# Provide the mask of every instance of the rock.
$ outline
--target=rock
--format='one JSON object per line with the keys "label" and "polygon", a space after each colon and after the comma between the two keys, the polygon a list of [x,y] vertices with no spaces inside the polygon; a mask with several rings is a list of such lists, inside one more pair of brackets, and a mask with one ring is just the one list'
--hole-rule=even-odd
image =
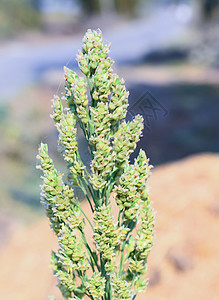
{"label": "rock", "polygon": [[180,272],[184,272],[189,270],[193,268],[193,264],[192,259],[191,257],[181,254],[176,251],[170,251],[167,256],[167,259],[172,265],[175,269],[176,271]]}
{"label": "rock", "polygon": [[213,216],[218,217],[219,215],[219,200],[216,201],[216,199],[214,202],[209,205],[208,210]]}
{"label": "rock", "polygon": [[161,281],[161,272],[159,268],[154,268],[150,271],[149,276],[149,281],[148,286],[154,286],[160,283]]}

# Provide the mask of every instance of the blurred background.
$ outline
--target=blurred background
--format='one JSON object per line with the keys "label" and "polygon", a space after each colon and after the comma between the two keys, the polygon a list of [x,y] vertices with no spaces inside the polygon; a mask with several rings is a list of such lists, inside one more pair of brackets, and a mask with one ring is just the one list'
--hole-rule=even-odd
{"label": "blurred background", "polygon": [[218,240],[219,228],[219,154],[219,0],[26,0],[0,0],[0,209],[0,299],[9,300],[15,299],[36,300],[47,299],[47,295],[59,295],[49,267],[50,250],[55,247],[56,242],[50,231],[40,203],[40,173],[35,169],[37,149],[41,141],[48,143],[50,152],[58,168],[64,171],[62,159],[57,151],[57,133],[49,116],[51,112],[51,100],[54,94],[61,94],[64,86],[63,65],[78,71],[78,67],[75,57],[82,44],[82,38],[88,28],[102,30],[105,43],[111,42],[111,57],[115,60],[114,69],[125,81],[130,94],[127,119],[138,113],[142,114],[145,120],[144,135],[139,144],[146,152],[155,168],[149,183],[154,204],[157,214],[155,246],[152,251],[148,274],[150,281],[147,293],[136,299],[207,299],[219,299],[219,244]]}

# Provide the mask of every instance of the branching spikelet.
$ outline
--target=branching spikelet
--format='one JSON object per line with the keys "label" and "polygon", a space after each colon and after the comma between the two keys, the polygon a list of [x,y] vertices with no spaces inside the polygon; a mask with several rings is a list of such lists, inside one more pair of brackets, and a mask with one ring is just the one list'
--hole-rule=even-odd
{"label": "branching spikelet", "polygon": [[94,299],[99,299],[104,296],[105,282],[105,278],[103,277],[102,276],[100,272],[96,273],[93,273],[92,277],[89,280],[87,284],[87,287],[89,292]]}
{"label": "branching spikelet", "polygon": [[70,163],[71,164],[75,163],[74,162],[75,154],[78,148],[76,138],[76,134],[77,132],[75,127],[76,123],[76,121],[73,115],[69,112],[66,113],[68,114],[63,115],[61,119],[59,124],[57,124],[57,128],[59,132],[59,143],[63,146],[64,150],[64,159]]}
{"label": "branching spikelet", "polygon": [[72,90],[72,86],[73,86],[75,82],[78,77],[76,73],[66,67],[64,67],[65,77],[65,99],[68,105],[73,111],[75,114],[76,116],[76,110],[74,100],[74,95]]}
{"label": "branching spikelet", "polygon": [[[147,180],[149,176],[151,167],[144,151],[141,149],[133,165],[129,161],[130,154],[135,150],[143,129],[143,119],[139,114],[130,122],[125,121],[128,104],[128,93],[123,80],[113,73],[112,67],[113,61],[108,57],[109,51],[109,45],[104,45],[101,30],[95,31],[88,30],[83,40],[83,47],[77,58],[83,77],[78,76],[75,72],[65,67],[65,92],[62,98],[55,96],[52,103],[53,112],[51,116],[54,120],[59,134],[58,144],[66,162],[68,172],[66,177],[55,169],[53,162],[48,153],[48,146],[42,143],[39,148],[39,163],[37,167],[43,171],[43,183],[41,187],[41,201],[46,211],[50,224],[58,239],[59,249],[51,254],[51,265],[54,273],[58,280],[58,286],[64,299],[68,300],[89,298],[106,300],[118,299],[129,300],[134,299],[137,293],[142,291],[146,288],[147,280],[142,276],[146,273],[148,256],[151,249],[153,237],[154,217],[148,195]],[[88,143],[88,149],[91,159],[89,168],[84,166],[77,142],[78,126],[82,131]],[[92,218],[87,217],[74,195],[74,189],[76,185],[81,189],[90,206]],[[93,245],[89,244],[84,230],[86,225],[90,227],[93,232]],[[115,201],[118,208],[118,215],[112,216],[111,201]],[[67,107],[63,107],[62,100]]]}
{"label": "branching spikelet", "polygon": [[74,273],[73,272],[69,272],[65,269],[63,265],[63,261],[60,260],[59,255],[58,255],[54,252],[52,252],[51,259],[51,267],[53,270],[54,274],[58,279],[59,286],[62,287],[62,290],[69,290],[70,293],[74,290],[76,286],[76,282]]}
{"label": "branching spikelet", "polygon": [[89,141],[90,141],[91,144],[95,145],[100,137],[101,138],[102,138],[106,136],[110,131],[110,116],[108,108],[108,105],[102,102],[98,102],[98,104],[94,107],[91,108],[91,114],[94,128],[93,129],[94,132]]}
{"label": "branching spikelet", "polygon": [[57,124],[58,123],[59,123],[62,117],[63,113],[63,106],[61,100],[58,96],[55,96],[53,100],[53,106],[52,104],[53,110],[53,114],[51,116]]}
{"label": "branching spikelet", "polygon": [[114,121],[118,121],[126,117],[128,104],[128,98],[129,92],[127,92],[124,83],[124,81],[119,79],[117,75],[115,75],[113,79],[112,88],[112,93],[109,104],[109,107],[111,115],[111,119],[113,124],[116,122]]}
{"label": "branching spikelet", "polygon": [[86,107],[88,105],[87,86],[87,85],[84,78],[80,77],[78,77],[78,78],[72,85],[72,90],[74,97],[74,102],[76,107],[77,115],[80,119],[81,119],[82,123],[87,124],[89,121],[89,116]]}
{"label": "branching spikelet", "polygon": [[139,155],[135,161],[134,166],[136,173],[136,187],[138,192],[140,192],[140,195],[142,200],[147,199],[148,194],[148,190],[146,185],[148,177],[149,177],[152,166],[150,165],[149,164],[149,160],[146,156],[145,152],[141,149],[140,150]]}
{"label": "branching spikelet", "polygon": [[127,283],[127,281],[116,275],[113,275],[112,278],[112,283],[113,299],[127,300],[131,300],[130,286],[131,285]]}
{"label": "branching spikelet", "polygon": [[109,68],[111,64],[110,60],[107,56],[109,52],[109,46],[103,45],[103,40],[102,35],[100,30],[98,31],[94,31],[88,30],[86,34],[83,39],[83,52],[80,52],[77,58],[78,58],[78,62],[81,70],[86,76],[92,75],[100,64],[104,68]]}
{"label": "branching spikelet", "polygon": [[137,216],[140,206],[140,195],[137,190],[137,188],[135,182],[136,174],[135,170],[133,166],[127,165],[124,171],[124,172],[120,178],[119,183],[119,185],[115,187],[116,199],[117,204],[122,212],[123,212],[124,218],[124,222],[129,222],[133,221],[136,222],[137,220]]}
{"label": "branching spikelet", "polygon": [[135,150],[136,146],[136,144],[139,140],[143,129],[143,118],[139,115],[137,115],[133,121],[127,124],[124,120],[120,125],[118,130],[115,134],[114,139],[114,149],[116,153],[116,157],[115,162],[117,167],[120,168],[124,168],[124,166],[128,161],[128,159],[131,153]]}
{"label": "branching spikelet", "polygon": [[111,172],[113,168],[114,162],[113,157],[114,159],[114,156],[112,152],[112,148],[110,144],[109,140],[101,139],[99,138],[97,143],[96,146],[96,151],[94,151],[94,159],[92,160],[91,167],[92,174],[90,180],[96,190],[102,190],[106,184],[107,182],[107,178]]}
{"label": "branching spikelet", "polygon": [[109,206],[104,205],[97,210],[95,211],[94,218],[94,233],[93,237],[96,245],[97,250],[101,253],[102,253],[104,259],[108,260],[112,260],[115,255],[115,250],[116,246],[120,243],[120,233],[118,228],[112,216],[111,215],[111,210]]}
{"label": "branching spikelet", "polygon": [[42,170],[45,174],[46,171],[50,171],[54,170],[54,165],[52,159],[49,157],[48,152],[48,146],[45,144],[41,143],[39,149],[39,155],[38,153],[37,158],[40,162],[41,163],[37,165],[37,168]]}
{"label": "branching spikelet", "polygon": [[141,149],[139,155],[135,161],[134,165],[129,165],[125,166],[124,171],[122,175],[119,180],[119,184],[115,187],[114,191],[116,195],[115,199],[120,209],[123,213],[124,217],[124,222],[128,223],[132,221],[136,222],[139,214],[141,213],[142,207],[142,200],[147,200],[148,190],[146,184],[151,166],[148,163],[148,159],[147,159],[144,151]]}
{"label": "branching spikelet", "polygon": [[[59,241],[60,249],[58,255],[58,257],[64,261],[64,263],[66,259],[66,265],[65,267],[70,271],[75,270],[83,272],[90,268],[88,264],[87,259],[82,240],[78,238],[75,234],[75,232],[71,230],[65,225],[63,225],[61,231],[59,235]],[[67,263],[68,260],[68,265]]]}

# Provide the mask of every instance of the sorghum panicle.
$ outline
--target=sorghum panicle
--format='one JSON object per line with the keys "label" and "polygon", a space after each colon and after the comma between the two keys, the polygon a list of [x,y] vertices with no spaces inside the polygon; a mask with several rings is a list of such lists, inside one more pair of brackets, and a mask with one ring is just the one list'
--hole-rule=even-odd
{"label": "sorghum panicle", "polygon": [[[48,146],[42,143],[39,148],[39,163],[38,168],[43,171],[41,201],[46,211],[51,227],[58,239],[59,248],[57,252],[52,252],[51,265],[64,299],[82,299],[86,297],[93,299],[122,299],[126,300],[134,299],[137,293],[145,289],[147,281],[143,276],[147,269],[147,259],[152,245],[154,221],[154,215],[148,195],[147,180],[149,176],[151,167],[144,151],[140,151],[133,165],[129,160],[130,154],[135,150],[143,129],[143,118],[139,114],[130,122],[125,121],[128,104],[128,93],[122,80],[112,70],[113,61],[108,57],[110,45],[104,45],[101,32],[88,30],[83,39],[83,48],[77,57],[78,63],[83,74],[82,78],[71,70],[65,67],[65,92],[62,98],[55,96],[53,100],[53,112],[51,116],[54,120],[59,134],[58,144],[67,166],[68,174],[66,178],[55,169],[53,162],[48,153]],[[91,160],[89,170],[83,163],[78,146],[76,125],[78,123],[88,143]],[[80,187],[89,203],[91,211],[89,217],[84,213],[74,193],[74,186]],[[93,233],[93,245],[89,244],[83,229],[87,223]],[[113,217],[111,201],[117,203],[118,211]]]}

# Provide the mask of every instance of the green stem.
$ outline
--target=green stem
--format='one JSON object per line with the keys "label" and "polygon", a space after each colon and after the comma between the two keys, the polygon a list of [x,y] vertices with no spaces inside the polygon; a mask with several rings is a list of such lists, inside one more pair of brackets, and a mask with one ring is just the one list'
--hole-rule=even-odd
{"label": "green stem", "polygon": [[90,193],[93,199],[93,200],[95,204],[95,200],[94,191],[93,192],[89,184],[87,186]]}
{"label": "green stem", "polygon": [[119,276],[121,276],[123,267],[123,263],[124,251],[126,243],[126,239],[125,239],[122,245],[121,254],[120,265]]}
{"label": "green stem", "polygon": [[93,214],[94,212],[94,210],[91,202],[90,199],[86,193],[86,197],[88,201],[92,211]]}
{"label": "green stem", "polygon": [[[94,132],[94,123],[93,116],[91,112],[91,110],[89,110],[90,124],[89,122],[90,128],[90,135],[88,136],[92,136]],[[94,101],[92,96],[92,92],[93,88],[91,85],[89,76],[85,77],[87,78],[87,82],[88,82],[89,89],[91,100],[91,106],[94,107]]]}
{"label": "green stem", "polygon": [[[83,179],[81,179],[79,184],[84,193],[88,200],[92,210],[93,213],[94,211],[94,210],[90,201],[90,198],[89,200],[87,194],[86,190],[86,186],[87,187],[93,199],[95,205],[95,199],[93,194],[92,189],[90,186],[90,184],[84,176]],[[83,163],[80,156],[79,151],[77,151],[76,155],[78,160],[83,164]],[[89,174],[86,167],[85,166],[85,171],[87,176],[89,177]],[[85,181],[86,185],[84,185],[83,181]],[[78,180],[79,182],[79,179]]]}
{"label": "green stem", "polygon": [[88,140],[89,138],[88,134],[84,126],[84,125],[80,119],[79,117],[78,119],[79,125],[83,132],[86,139]]}
{"label": "green stem", "polygon": [[133,223],[130,228],[128,232],[127,233],[122,245],[121,253],[120,266],[119,275],[121,276],[122,271],[123,267],[123,260],[125,247],[127,240],[127,238],[129,235],[133,230],[136,226],[136,222],[133,222]]}
{"label": "green stem", "polygon": [[86,237],[83,231],[81,230],[80,230],[82,237],[83,240],[85,245],[89,252],[91,257],[93,260],[98,270],[99,272],[100,270],[100,268],[96,259],[93,254],[93,252],[88,243],[86,239]]}
{"label": "green stem", "polygon": [[91,100],[93,102],[91,103],[92,105],[93,108],[94,101],[92,96],[92,92],[93,88],[91,85],[89,76],[88,75],[86,76],[89,88]]}
{"label": "green stem", "polygon": [[76,202],[77,207],[81,210],[82,213],[90,225],[93,231],[94,231],[94,228],[91,222],[87,216],[84,212],[80,205],[77,203]]}
{"label": "green stem", "polygon": [[[88,279],[85,273],[84,277],[81,271],[80,274],[81,276],[80,277],[81,281],[85,288],[86,288],[86,284],[85,281],[86,283]],[[94,298],[90,293],[89,295],[86,291],[85,294],[86,295],[90,298],[94,300]]]}
{"label": "green stem", "polygon": [[122,211],[121,208],[118,215],[118,225],[120,228],[120,219]]}
{"label": "green stem", "polygon": [[109,202],[110,194],[111,194],[114,184],[115,186],[115,182],[113,179],[110,184],[109,182],[108,188],[109,187],[106,194],[106,206]]}
{"label": "green stem", "polygon": [[85,293],[85,295],[86,295],[90,298],[94,300],[93,296],[91,294]]}
{"label": "green stem", "polygon": [[85,186],[82,180],[83,179],[78,179],[79,181],[79,185],[82,190],[84,193],[84,194],[88,201],[91,209],[92,211],[93,213],[94,211],[94,209],[91,202],[89,197],[88,196]]}
{"label": "green stem", "polygon": [[82,181],[79,177],[78,179],[79,185],[82,190],[86,196],[87,193],[86,190]]}
{"label": "green stem", "polygon": [[130,285],[130,289],[134,283],[136,279],[136,277],[134,276],[132,281]]}
{"label": "green stem", "polygon": [[[84,180],[89,191],[93,199],[93,200],[95,204],[94,190],[93,192],[92,186],[91,186],[89,181],[84,177],[83,180]],[[89,174],[87,170],[85,168],[87,176],[89,177]]]}
{"label": "green stem", "polygon": [[100,253],[100,259],[101,269],[101,273],[103,277],[105,274],[105,270],[102,256],[102,253]]}
{"label": "green stem", "polygon": [[109,176],[110,180],[110,181],[106,188],[107,190],[105,198],[106,206],[109,202],[109,198],[114,186],[116,182],[117,169],[116,169],[112,171]]}
{"label": "green stem", "polygon": [[110,276],[109,275],[108,284],[108,299],[111,300],[112,298],[112,292],[110,280]]}

